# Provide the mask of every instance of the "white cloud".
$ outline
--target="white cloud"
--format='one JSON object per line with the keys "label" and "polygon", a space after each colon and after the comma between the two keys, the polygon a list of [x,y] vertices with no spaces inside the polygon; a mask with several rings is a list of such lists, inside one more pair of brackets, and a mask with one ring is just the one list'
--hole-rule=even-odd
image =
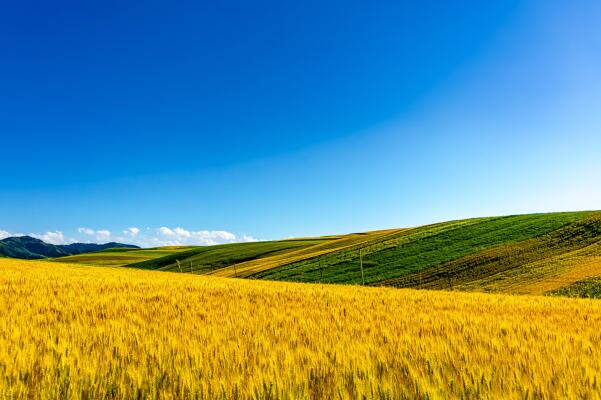
{"label": "white cloud", "polygon": [[[179,226],[172,228],[163,226],[158,228],[147,228],[143,230],[136,227],[130,227],[120,231],[124,234],[113,237],[111,231],[104,229],[97,230],[86,227],[81,227],[77,229],[79,236],[75,238],[67,237],[59,230],[42,233],[30,233],[31,236],[52,244],[66,244],[76,242],[90,242],[105,243],[112,240],[144,247],[176,246],[183,245],[213,245],[238,242],[247,242],[258,241],[254,237],[247,235],[238,236],[233,233],[222,230],[189,230]],[[5,230],[0,230],[0,239],[13,236],[22,236],[24,235],[9,232]]]}
{"label": "white cloud", "polygon": [[100,230],[96,231],[96,239],[99,240],[109,240],[111,236],[111,232],[107,230]]}
{"label": "white cloud", "polygon": [[123,233],[127,236],[134,238],[140,233],[140,229],[136,227],[130,227],[123,231]]}
{"label": "white cloud", "polygon": [[227,241],[236,241],[236,236],[232,233],[225,231],[206,231],[202,231],[194,232],[195,236],[200,239],[213,239]]}
{"label": "white cloud", "polygon": [[247,235],[239,237],[230,232],[221,230],[202,230],[196,231],[190,230],[180,227],[171,228],[163,226],[138,237],[138,244],[149,246],[164,246],[187,245],[211,245],[237,242],[254,241],[257,240]]}
{"label": "white cloud", "polygon": [[249,235],[243,235],[240,240],[240,242],[255,242],[259,240]]}
{"label": "white cloud", "polygon": [[78,232],[89,236],[93,236],[95,232],[95,231],[89,228],[78,228]]}
{"label": "white cloud", "polygon": [[164,227],[160,227],[158,230],[158,231],[161,235],[168,236],[174,236],[175,234],[170,228]]}
{"label": "white cloud", "polygon": [[[58,245],[67,244],[75,242],[75,240],[71,238],[67,238],[62,231],[57,230],[55,231],[48,231],[44,233],[30,233],[27,235],[41,240],[47,243]],[[16,237],[25,236],[25,234],[19,233],[14,233],[3,230],[0,230],[0,240],[9,237]]]}
{"label": "white cloud", "polygon": [[192,236],[191,232],[180,227],[176,227],[174,230],[175,235],[179,236],[177,237],[189,238]]}
{"label": "white cloud", "polygon": [[42,234],[30,234],[32,237],[37,238],[47,243],[58,245],[67,244],[73,242],[66,239],[62,231],[52,231],[46,232]]}
{"label": "white cloud", "polygon": [[99,230],[95,230],[88,228],[84,227],[80,227],[77,231],[80,233],[85,235],[94,237],[96,241],[105,242],[109,241],[111,237],[111,232],[107,230],[103,229]]}

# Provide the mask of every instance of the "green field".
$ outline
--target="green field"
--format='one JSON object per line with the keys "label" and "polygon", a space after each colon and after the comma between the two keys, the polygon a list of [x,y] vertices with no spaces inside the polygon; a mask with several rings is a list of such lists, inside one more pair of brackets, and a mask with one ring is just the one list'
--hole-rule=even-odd
{"label": "green field", "polygon": [[109,249],[101,251],[57,258],[49,261],[65,262],[73,264],[80,264],[104,266],[121,266],[164,257],[184,251],[191,248],[187,246],[175,246],[168,247],[145,249],[131,249],[125,248]]}
{"label": "green field", "polygon": [[[362,258],[366,283],[386,282],[397,286],[397,281],[388,281],[402,276],[412,276],[416,274],[483,250],[510,244],[540,236],[582,218],[583,214],[546,214],[475,219],[438,224],[414,229],[396,237],[370,245],[366,245],[279,268],[262,273],[257,276],[268,279],[302,281],[322,281],[332,283],[362,283],[360,263]],[[361,249],[362,257],[358,257]],[[400,286],[416,286],[412,284]]]}
{"label": "green field", "polygon": [[111,266],[255,279],[403,287],[471,291],[484,291],[506,293],[552,294],[593,297],[599,287],[594,278],[601,276],[601,211],[587,211],[478,218],[440,223],[412,228],[386,230],[335,236],[263,242],[239,243],[211,246],[135,250],[119,249],[56,259],[56,261]]}
{"label": "green field", "polygon": [[251,260],[260,259],[273,255],[287,252],[321,243],[329,239],[312,239],[310,240],[290,240],[267,242],[234,243],[215,246],[206,246],[194,248],[186,251],[174,253],[167,256],[127,265],[134,268],[178,272],[190,272],[199,274],[208,273],[223,268]]}

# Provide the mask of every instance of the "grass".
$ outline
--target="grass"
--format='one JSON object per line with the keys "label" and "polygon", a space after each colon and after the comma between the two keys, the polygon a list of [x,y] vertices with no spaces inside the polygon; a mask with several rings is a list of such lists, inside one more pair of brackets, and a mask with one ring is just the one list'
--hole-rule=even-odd
{"label": "grass", "polygon": [[123,266],[129,264],[141,262],[174,254],[184,251],[191,247],[179,246],[147,249],[109,249],[91,253],[86,253],[72,256],[57,258],[50,261],[56,262],[63,262],[77,264],[111,266]]}
{"label": "grass", "polygon": [[601,299],[601,277],[595,277],[595,278],[579,281],[567,286],[561,288],[551,293],[553,295],[575,297],[586,298],[590,298]]}
{"label": "grass", "polygon": [[155,270],[179,272],[191,272],[199,274],[206,273],[250,260],[255,260],[274,255],[326,242],[331,239],[304,239],[266,242],[237,243],[199,247],[186,251],[173,253],[163,257],[128,265],[128,267]]}
{"label": "grass", "polygon": [[118,268],[99,268],[1,259],[0,268],[0,398],[233,398],[367,398],[386,399],[409,398],[582,398],[599,399],[601,379],[601,302],[589,300],[329,285],[315,285],[222,278]]}
{"label": "grass", "polygon": [[542,294],[556,290],[582,280],[601,275],[601,241],[570,251],[564,251],[554,256],[546,256],[537,261],[522,263],[516,263],[509,269],[480,279],[474,280],[461,286],[462,289],[471,290],[479,290],[505,293],[528,294]]}
{"label": "grass", "polygon": [[318,241],[309,246],[303,248],[271,255],[261,258],[254,259],[225,268],[216,270],[211,273],[212,275],[226,277],[262,277],[262,272],[268,271],[299,262],[309,261],[321,256],[335,254],[348,251],[362,246],[373,245],[397,236],[402,235],[405,230],[401,229],[394,230],[386,230],[363,233],[357,233],[334,237],[329,237],[324,241]]}
{"label": "grass", "polygon": [[[406,286],[417,286],[420,279],[419,273],[442,265],[453,260],[459,260],[472,254],[494,248],[508,246],[547,234],[586,217],[589,213],[553,213],[475,219],[437,224],[404,231],[402,235],[374,245],[361,247],[365,279],[367,283]],[[348,251],[331,254],[269,270],[255,276],[258,278],[307,282],[362,283],[360,264],[359,248]],[[436,281],[444,282],[444,278],[437,270]]]}
{"label": "grass", "polygon": [[391,280],[384,283],[400,286],[416,286],[434,289],[454,287],[458,289],[462,287],[476,289],[482,288],[478,281],[501,276],[509,271],[526,272],[532,263],[546,263],[555,258],[593,245],[601,241],[601,213],[587,215],[583,218],[540,236],[534,238],[484,250],[433,267],[419,273]]}

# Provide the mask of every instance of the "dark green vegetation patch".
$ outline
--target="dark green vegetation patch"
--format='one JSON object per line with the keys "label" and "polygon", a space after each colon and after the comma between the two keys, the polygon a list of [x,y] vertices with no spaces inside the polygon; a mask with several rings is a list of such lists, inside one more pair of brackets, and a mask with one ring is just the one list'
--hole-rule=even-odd
{"label": "dark green vegetation patch", "polygon": [[551,295],[562,296],[576,297],[583,298],[592,298],[601,299],[601,277],[596,277],[594,278],[577,282],[565,287],[552,292]]}

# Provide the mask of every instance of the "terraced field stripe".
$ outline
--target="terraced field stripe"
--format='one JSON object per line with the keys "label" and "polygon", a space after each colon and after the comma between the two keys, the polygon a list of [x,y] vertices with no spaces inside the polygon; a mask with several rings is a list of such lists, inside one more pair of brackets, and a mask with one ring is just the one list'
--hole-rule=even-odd
{"label": "terraced field stripe", "polygon": [[[510,244],[540,236],[585,217],[591,213],[574,213],[535,214],[501,217],[482,218],[442,223],[416,228],[378,246],[372,251],[367,251],[363,258],[366,281],[370,284],[389,283],[390,279],[412,274],[476,252],[506,244]],[[361,277],[358,251],[341,251],[269,270],[252,276],[257,278],[309,282],[348,283],[361,283]]]}
{"label": "terraced field stripe", "polygon": [[232,277],[235,273],[239,277],[246,277],[261,278],[260,273],[266,271],[303,261],[312,260],[323,255],[364,246],[371,243],[378,243],[391,237],[395,237],[407,231],[406,229],[397,229],[355,234],[343,236],[336,240],[324,243],[320,243],[313,246],[268,257],[253,260],[218,270],[210,274],[223,277]]}
{"label": "terraced field stripe", "polygon": [[402,287],[417,287],[435,289],[448,289],[493,276],[500,273],[532,263],[586,247],[598,242],[601,235],[601,213],[590,214],[584,219],[568,225],[537,238],[508,245],[494,247],[408,275],[384,281],[381,284]]}
{"label": "terraced field stripe", "polygon": [[116,267],[134,263],[139,263],[163,257],[182,252],[191,248],[188,246],[180,247],[175,246],[171,247],[165,247],[149,249],[113,249],[64,257],[48,260],[49,262],[55,262],[102,266],[111,266]]}
{"label": "terraced field stripe", "polygon": [[384,240],[353,247],[315,258],[287,265],[255,276],[267,279],[297,281],[304,282],[351,283],[358,284],[363,281],[360,273],[359,250],[364,254],[363,260],[365,268],[371,268],[373,265],[370,260],[371,255],[425,238],[434,236],[441,233],[488,221],[495,218],[482,218],[441,223],[424,226],[406,230]]}
{"label": "terraced field stripe", "polygon": [[460,290],[473,290],[503,293],[528,294],[543,294],[571,284],[575,282],[596,276],[601,275],[601,242],[596,242],[589,246],[548,258],[543,259],[495,274],[491,276],[461,285]]}
{"label": "terraced field stripe", "polygon": [[179,272],[178,260],[182,266],[183,272],[192,272],[198,274],[206,274],[238,263],[284,253],[301,248],[307,247],[321,243],[336,240],[331,238],[316,238],[312,239],[288,240],[263,242],[236,243],[201,247],[187,252],[179,253],[141,263],[126,265],[129,267],[164,271]]}

